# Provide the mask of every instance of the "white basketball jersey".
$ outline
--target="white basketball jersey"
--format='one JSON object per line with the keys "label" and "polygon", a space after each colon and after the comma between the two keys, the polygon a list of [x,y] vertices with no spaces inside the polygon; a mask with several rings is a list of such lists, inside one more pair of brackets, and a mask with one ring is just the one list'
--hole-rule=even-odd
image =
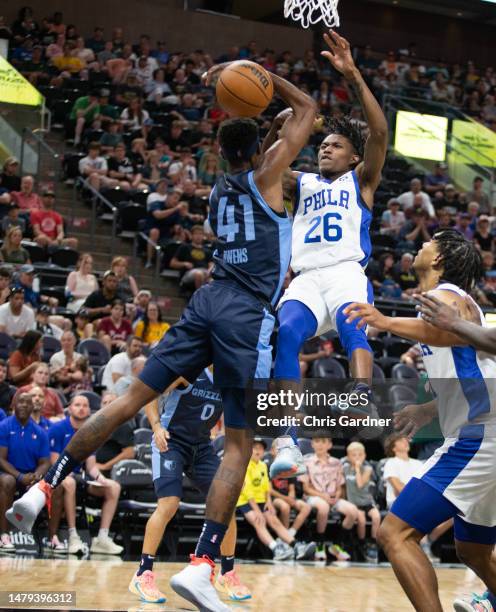
{"label": "white basketball jersey", "polygon": [[311,173],[301,173],[298,178],[293,227],[291,268],[296,272],[337,265],[342,262],[357,261],[365,268],[371,253],[371,244],[369,230],[372,217],[372,213],[362,200],[356,174],[353,170],[333,181],[323,178],[319,175]]}
{"label": "white basketball jersey", "polygon": [[[492,430],[496,423],[496,357],[477,350],[470,346],[436,347],[420,344],[426,369],[431,385],[437,396],[437,405],[441,429],[446,438],[458,437],[460,433],[469,437],[478,436],[479,431],[489,435],[488,426]],[[461,288],[449,283],[438,285],[437,289],[452,291],[463,297],[467,295]],[[479,308],[482,326],[487,326],[482,313]]]}

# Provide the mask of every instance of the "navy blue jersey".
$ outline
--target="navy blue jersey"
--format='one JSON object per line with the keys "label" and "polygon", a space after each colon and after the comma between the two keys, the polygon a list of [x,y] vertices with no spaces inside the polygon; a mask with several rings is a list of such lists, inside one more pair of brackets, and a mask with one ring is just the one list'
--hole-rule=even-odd
{"label": "navy blue jersey", "polygon": [[159,406],[162,410],[161,419],[161,425],[170,432],[172,440],[177,438],[190,444],[198,444],[210,441],[210,431],[221,416],[223,410],[220,392],[214,388],[212,375],[209,370],[205,369],[194,382],[185,389],[175,389],[165,397],[159,399]]}
{"label": "navy blue jersey", "polygon": [[210,207],[209,220],[211,227],[217,238],[217,248],[213,256],[215,266],[212,276],[217,279],[233,279],[246,289],[274,306],[279,299],[285,275],[289,266],[291,254],[291,223],[286,213],[279,214],[272,210],[262,197],[255,183],[252,170],[234,175],[225,175],[219,178],[210,195]]}

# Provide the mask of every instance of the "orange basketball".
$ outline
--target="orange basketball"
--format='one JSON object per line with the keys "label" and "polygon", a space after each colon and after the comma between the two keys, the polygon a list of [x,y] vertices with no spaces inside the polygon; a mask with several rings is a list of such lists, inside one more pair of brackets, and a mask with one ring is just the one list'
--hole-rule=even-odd
{"label": "orange basketball", "polygon": [[273,83],[270,75],[261,65],[245,60],[241,60],[232,63],[221,72],[216,87],[216,95],[220,106],[231,115],[238,117],[253,117],[262,113],[268,106],[273,96]]}

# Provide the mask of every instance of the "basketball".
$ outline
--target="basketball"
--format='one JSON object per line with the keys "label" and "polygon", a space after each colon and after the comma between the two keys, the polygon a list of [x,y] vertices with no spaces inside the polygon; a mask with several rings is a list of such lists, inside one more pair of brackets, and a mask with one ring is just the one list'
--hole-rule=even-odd
{"label": "basketball", "polygon": [[273,83],[270,74],[259,64],[249,61],[242,60],[234,62],[222,71],[218,80],[216,88],[216,95],[220,106],[232,116],[243,117],[254,117],[262,113],[268,106],[273,96]]}

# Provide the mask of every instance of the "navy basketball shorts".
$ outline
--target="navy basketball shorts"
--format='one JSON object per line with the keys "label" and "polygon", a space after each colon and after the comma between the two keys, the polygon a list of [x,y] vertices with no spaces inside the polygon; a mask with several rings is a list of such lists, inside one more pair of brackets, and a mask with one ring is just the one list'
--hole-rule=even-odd
{"label": "navy basketball shorts", "polygon": [[274,329],[275,319],[264,304],[233,281],[216,280],[196,291],[178,323],[168,331],[152,353],[139,377],[142,382],[160,394],[180,375],[190,382],[194,381],[205,367],[214,364],[214,385],[221,390],[224,405],[224,419],[227,427],[246,428],[243,390],[254,380],[269,380],[273,353],[270,338]]}
{"label": "navy basketball shorts", "polygon": [[181,498],[183,491],[182,483],[184,473],[202,493],[207,494],[221,461],[215,452],[213,447],[210,443],[190,444],[171,438],[168,443],[168,450],[161,453],[152,441],[152,470],[155,492],[158,498],[175,496]]}
{"label": "navy basketball shorts", "polygon": [[470,523],[461,516],[459,509],[431,485],[418,478],[412,478],[403,489],[391,508],[390,512],[423,534],[429,534],[437,526],[451,518],[454,520],[454,531],[455,539],[459,541],[487,545],[496,545],[496,527],[491,527]]}

